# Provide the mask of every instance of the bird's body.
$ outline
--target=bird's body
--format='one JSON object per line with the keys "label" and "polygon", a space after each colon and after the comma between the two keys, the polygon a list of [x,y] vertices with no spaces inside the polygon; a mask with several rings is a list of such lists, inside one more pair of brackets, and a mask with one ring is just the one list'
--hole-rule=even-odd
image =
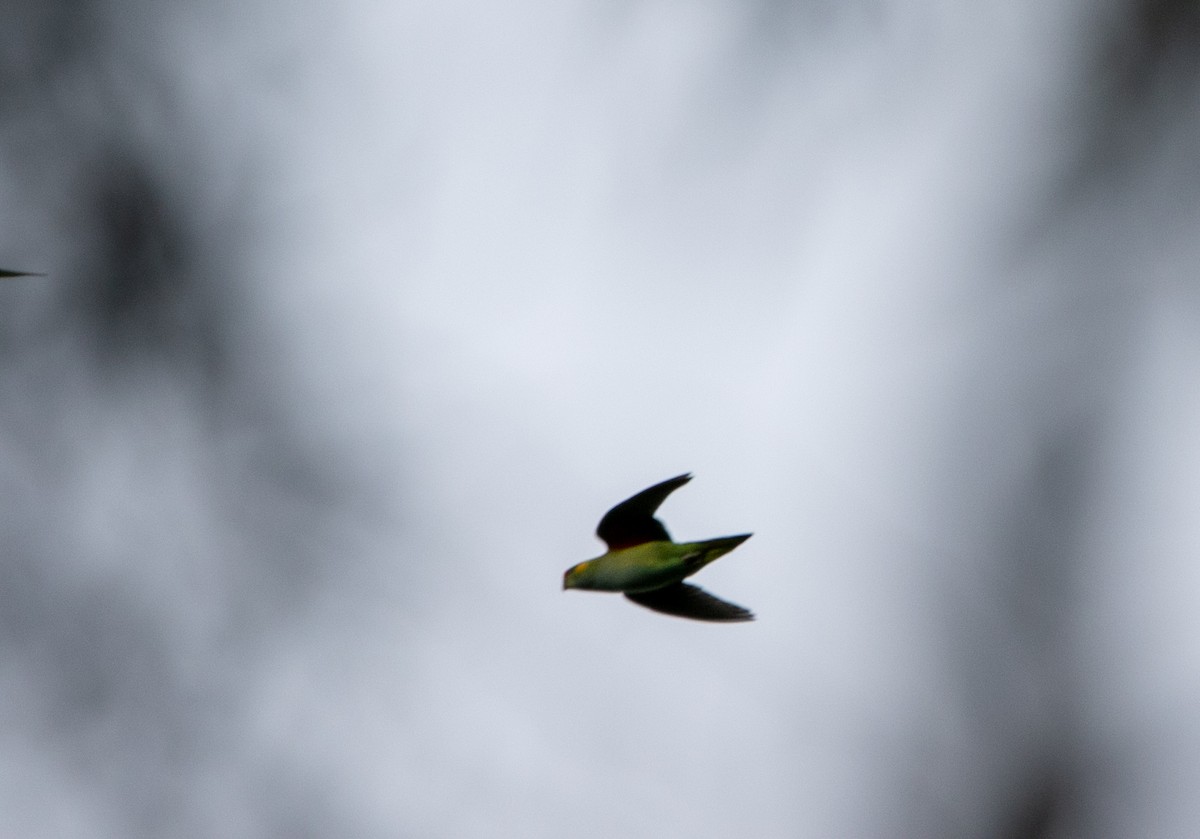
{"label": "bird's body", "polygon": [[681,581],[744,542],[751,533],[694,542],[678,543],[671,540],[664,527],[653,515],[667,495],[690,480],[691,475],[682,475],[649,488],[611,509],[601,521],[596,533],[609,544],[609,550],[604,555],[572,566],[564,575],[564,588],[622,592],[633,602],[667,614],[707,621],[745,621],[753,619],[752,612],[721,600],[694,586]]}
{"label": "bird's body", "polygon": [[574,568],[570,587],[604,591],[637,592],[655,589],[681,581],[749,538],[749,534],[706,541],[680,544],[669,541],[655,541],[609,552],[598,558],[581,563]]}

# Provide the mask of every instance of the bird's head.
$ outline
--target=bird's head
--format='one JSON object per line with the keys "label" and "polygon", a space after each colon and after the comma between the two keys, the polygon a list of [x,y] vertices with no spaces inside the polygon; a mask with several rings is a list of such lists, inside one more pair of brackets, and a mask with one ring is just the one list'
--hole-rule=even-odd
{"label": "bird's head", "polygon": [[564,574],[563,585],[563,590],[574,588],[589,588],[591,577],[591,559],[577,564],[568,569]]}

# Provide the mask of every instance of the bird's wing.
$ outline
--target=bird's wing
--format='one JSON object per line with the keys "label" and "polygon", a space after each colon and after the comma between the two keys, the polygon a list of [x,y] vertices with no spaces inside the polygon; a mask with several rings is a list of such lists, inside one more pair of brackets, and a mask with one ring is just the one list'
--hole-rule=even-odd
{"label": "bird's wing", "polygon": [[47,276],[42,273],[25,272],[9,271],[11,270],[0,269],[0,278],[9,278],[33,276]]}
{"label": "bird's wing", "polygon": [[755,620],[753,613],[747,609],[722,600],[693,585],[680,582],[649,591],[626,593],[626,597],[637,604],[662,613],[696,620],[718,622],[738,622]]}
{"label": "bird's wing", "polygon": [[654,513],[669,494],[690,481],[693,476],[689,473],[669,479],[644,490],[615,506],[606,513],[599,523],[596,533],[598,537],[608,544],[609,550],[617,550],[652,541],[669,541],[670,537],[661,522],[654,518]]}

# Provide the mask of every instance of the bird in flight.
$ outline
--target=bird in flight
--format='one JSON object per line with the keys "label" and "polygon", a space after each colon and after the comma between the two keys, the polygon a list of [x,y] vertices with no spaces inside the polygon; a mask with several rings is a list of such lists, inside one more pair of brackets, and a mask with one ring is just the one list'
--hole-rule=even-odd
{"label": "bird in flight", "polygon": [[753,534],[743,534],[695,542],[675,543],[654,514],[669,494],[693,479],[690,473],[672,478],[645,489],[610,509],[600,521],[596,533],[609,547],[603,556],[576,564],[564,573],[563,588],[621,592],[631,601],[658,612],[702,621],[725,622],[751,621],[755,617],[749,610],[722,600],[683,580],[746,541]]}

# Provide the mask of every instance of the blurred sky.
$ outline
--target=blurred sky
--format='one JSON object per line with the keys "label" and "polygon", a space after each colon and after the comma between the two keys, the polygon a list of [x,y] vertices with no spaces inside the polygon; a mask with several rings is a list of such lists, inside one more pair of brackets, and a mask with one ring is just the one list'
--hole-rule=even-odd
{"label": "blurred sky", "polygon": [[[0,837],[1174,837],[1200,834],[1200,387],[1198,301],[1200,161],[1199,14],[1188,2],[797,2],[299,3],[10,0],[0,13],[0,267],[50,273],[0,284],[0,804]],[[666,618],[612,596],[560,591],[562,570],[603,550],[591,533],[606,508],[645,486],[687,470],[698,477],[661,509],[677,538],[756,534],[697,581],[759,614],[756,623],[722,627]]]}

